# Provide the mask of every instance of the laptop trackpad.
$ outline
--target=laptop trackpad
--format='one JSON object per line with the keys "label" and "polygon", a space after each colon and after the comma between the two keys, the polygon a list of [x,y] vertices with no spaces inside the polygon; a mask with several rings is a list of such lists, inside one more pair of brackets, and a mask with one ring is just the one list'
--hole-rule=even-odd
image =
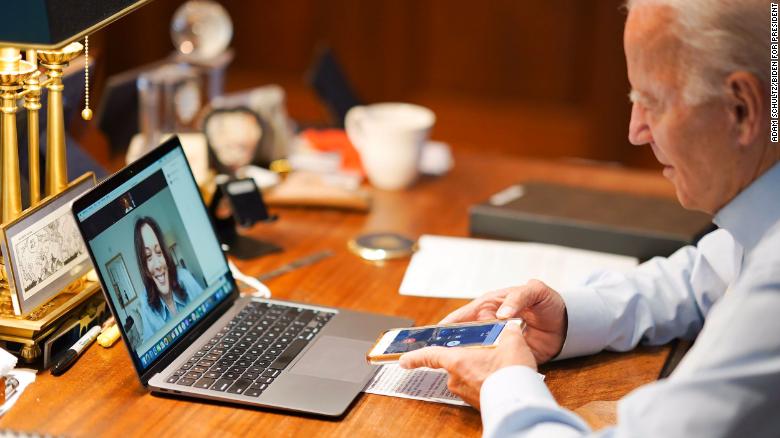
{"label": "laptop trackpad", "polygon": [[366,362],[366,354],[371,347],[373,343],[346,338],[330,336],[322,336],[290,370],[290,374],[297,374],[337,380],[355,383],[361,382],[374,368]]}

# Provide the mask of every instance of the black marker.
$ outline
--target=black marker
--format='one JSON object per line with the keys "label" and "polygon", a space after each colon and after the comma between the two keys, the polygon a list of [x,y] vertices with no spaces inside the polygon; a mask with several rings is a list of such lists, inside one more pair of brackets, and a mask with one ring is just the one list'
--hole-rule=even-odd
{"label": "black marker", "polygon": [[79,356],[98,336],[101,330],[101,326],[94,326],[81,338],[71,347],[61,355],[51,369],[51,375],[58,376],[64,373],[76,361]]}

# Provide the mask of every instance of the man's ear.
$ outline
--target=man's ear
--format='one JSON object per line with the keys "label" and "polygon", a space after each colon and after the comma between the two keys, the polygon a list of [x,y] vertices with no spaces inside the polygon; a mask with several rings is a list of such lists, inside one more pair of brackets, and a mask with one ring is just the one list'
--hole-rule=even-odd
{"label": "man's ear", "polygon": [[740,145],[747,146],[754,144],[760,134],[764,107],[763,94],[760,80],[754,74],[743,71],[738,71],[730,75],[726,80],[727,89],[730,96],[729,103],[729,112],[737,127]]}

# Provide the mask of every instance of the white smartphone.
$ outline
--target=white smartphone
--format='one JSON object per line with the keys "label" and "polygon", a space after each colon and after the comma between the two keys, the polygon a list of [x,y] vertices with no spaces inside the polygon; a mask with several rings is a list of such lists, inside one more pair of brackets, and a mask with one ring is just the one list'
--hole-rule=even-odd
{"label": "white smartphone", "polygon": [[380,364],[397,362],[402,354],[411,351],[430,346],[484,348],[491,348],[496,346],[500,340],[504,328],[510,323],[524,326],[523,320],[517,319],[495,320],[453,324],[391,329],[383,333],[372,348],[367,354],[367,360],[373,364]]}

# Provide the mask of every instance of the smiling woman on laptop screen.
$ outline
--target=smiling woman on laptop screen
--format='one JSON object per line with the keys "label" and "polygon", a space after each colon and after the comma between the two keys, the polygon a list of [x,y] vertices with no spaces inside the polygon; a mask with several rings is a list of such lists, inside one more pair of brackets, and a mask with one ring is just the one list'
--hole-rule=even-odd
{"label": "smiling woman on laptop screen", "polygon": [[170,250],[166,246],[163,234],[157,221],[149,216],[143,216],[135,221],[134,234],[134,243],[136,255],[146,293],[146,299],[143,312],[145,332],[145,340],[161,328],[181,311],[185,310],[187,304],[194,298],[203,292],[203,288],[196,280],[192,273],[183,266],[176,266],[177,261],[171,256]]}

